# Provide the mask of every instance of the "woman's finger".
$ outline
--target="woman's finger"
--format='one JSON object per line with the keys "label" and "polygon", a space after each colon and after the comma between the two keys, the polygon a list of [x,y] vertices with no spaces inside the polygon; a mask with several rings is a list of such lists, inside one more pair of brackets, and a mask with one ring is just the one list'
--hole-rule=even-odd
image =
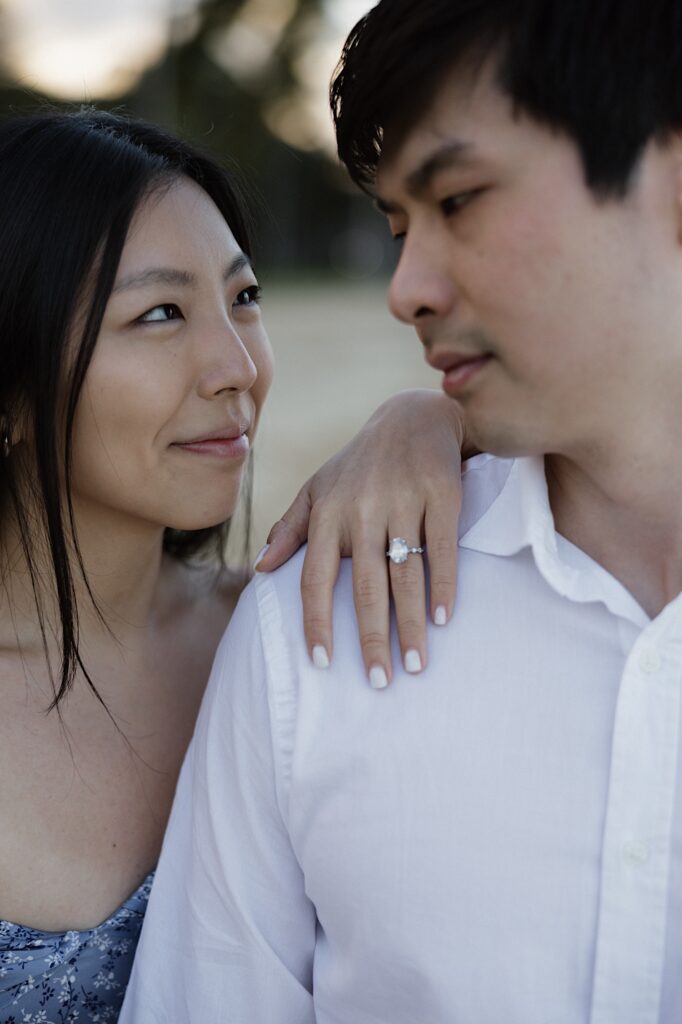
{"label": "woman's finger", "polygon": [[406,519],[392,520],[388,538],[393,539],[393,546],[406,560],[397,564],[392,560],[388,559],[392,594],[394,603],[398,635],[404,668],[411,673],[419,673],[427,664],[426,642],[426,598],[423,554],[414,553],[406,554],[405,547],[412,548],[420,547],[421,517],[413,517],[411,523]]}
{"label": "woman's finger", "polygon": [[429,568],[430,592],[430,608],[431,620],[437,625],[445,625],[452,616],[455,601],[458,547],[458,533],[459,513],[461,505],[461,488],[457,487],[447,500],[429,503],[426,508],[424,530]]}
{"label": "woman's finger", "polygon": [[392,680],[392,668],[390,650],[389,583],[386,559],[386,528],[353,538],[353,558],[352,563],[354,599],[363,659],[371,686],[376,689],[384,689]]}
{"label": "woman's finger", "polygon": [[334,587],[338,576],[341,553],[341,540],[329,522],[321,526],[319,517],[313,517],[310,522],[308,543],[301,576],[301,591],[303,607],[304,632],[309,653],[314,664],[319,668],[327,668],[333,655],[333,635],[332,616]]}
{"label": "woman's finger", "polygon": [[311,499],[307,483],[300,491],[282,518],[275,523],[271,529],[267,539],[269,547],[255,567],[256,571],[263,572],[272,571],[288,560],[305,542],[308,536],[308,531],[311,509]]}

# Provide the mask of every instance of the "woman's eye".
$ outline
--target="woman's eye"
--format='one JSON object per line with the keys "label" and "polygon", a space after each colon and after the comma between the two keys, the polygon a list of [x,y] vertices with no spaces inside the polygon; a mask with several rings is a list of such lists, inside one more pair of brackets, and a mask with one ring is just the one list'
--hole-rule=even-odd
{"label": "woman's eye", "polygon": [[239,292],[235,300],[234,305],[239,306],[246,306],[256,304],[259,302],[261,295],[261,288],[256,284],[255,284]]}
{"label": "woman's eye", "polygon": [[160,322],[164,322],[177,319],[181,317],[181,313],[179,307],[174,304],[162,304],[154,307],[138,318],[138,322],[145,323]]}

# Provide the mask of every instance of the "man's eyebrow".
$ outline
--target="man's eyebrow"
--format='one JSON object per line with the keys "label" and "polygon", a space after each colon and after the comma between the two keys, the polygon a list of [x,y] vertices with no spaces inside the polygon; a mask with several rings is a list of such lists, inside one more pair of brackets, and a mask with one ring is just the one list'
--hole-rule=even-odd
{"label": "man's eyebrow", "polygon": [[[165,284],[186,287],[192,287],[196,285],[196,276],[190,272],[170,267],[150,267],[140,272],[134,272],[121,278],[114,286],[112,293],[159,284]],[[227,281],[239,273],[246,267],[252,268],[252,263],[250,259],[244,252],[240,252],[226,267],[222,278]]]}
{"label": "man's eyebrow", "polygon": [[[408,194],[418,196],[426,191],[435,175],[441,171],[456,166],[467,166],[473,162],[475,151],[474,144],[458,139],[448,141],[424,159],[422,163],[408,175],[405,181],[405,188]],[[395,212],[396,208],[394,204],[375,196],[375,204],[380,211],[387,214]]]}

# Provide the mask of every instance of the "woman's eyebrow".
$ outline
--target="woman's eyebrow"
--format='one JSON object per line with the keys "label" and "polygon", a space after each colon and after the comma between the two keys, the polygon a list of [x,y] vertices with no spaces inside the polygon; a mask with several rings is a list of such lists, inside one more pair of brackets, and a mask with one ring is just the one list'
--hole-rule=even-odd
{"label": "woman's eyebrow", "polygon": [[253,269],[253,265],[252,261],[248,255],[241,250],[234,258],[226,268],[223,276],[225,281],[236,275],[244,269],[246,268]]}
{"label": "woman's eyebrow", "polygon": [[[197,284],[197,276],[190,272],[170,267],[153,267],[126,275],[116,282],[111,294],[126,290],[145,287],[156,284],[167,284],[185,287],[191,287]],[[252,260],[243,252],[239,252],[226,267],[222,276],[226,282],[247,267],[252,268]]]}
{"label": "woman's eyebrow", "polygon": [[111,294],[126,290],[145,287],[154,284],[170,284],[184,286],[193,286],[196,282],[196,276],[188,272],[168,267],[152,267],[140,272],[136,272],[126,275],[116,282]]}

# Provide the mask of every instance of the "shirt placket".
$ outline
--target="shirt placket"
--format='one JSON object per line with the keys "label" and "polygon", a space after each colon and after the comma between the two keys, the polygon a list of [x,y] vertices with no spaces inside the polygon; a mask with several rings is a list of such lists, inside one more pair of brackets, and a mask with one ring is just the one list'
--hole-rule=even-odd
{"label": "shirt placket", "polygon": [[682,670],[682,633],[679,607],[671,606],[639,635],[627,659],[620,686],[615,717],[602,856],[594,982],[590,1024],[658,1024],[664,957],[672,826],[676,786]]}

